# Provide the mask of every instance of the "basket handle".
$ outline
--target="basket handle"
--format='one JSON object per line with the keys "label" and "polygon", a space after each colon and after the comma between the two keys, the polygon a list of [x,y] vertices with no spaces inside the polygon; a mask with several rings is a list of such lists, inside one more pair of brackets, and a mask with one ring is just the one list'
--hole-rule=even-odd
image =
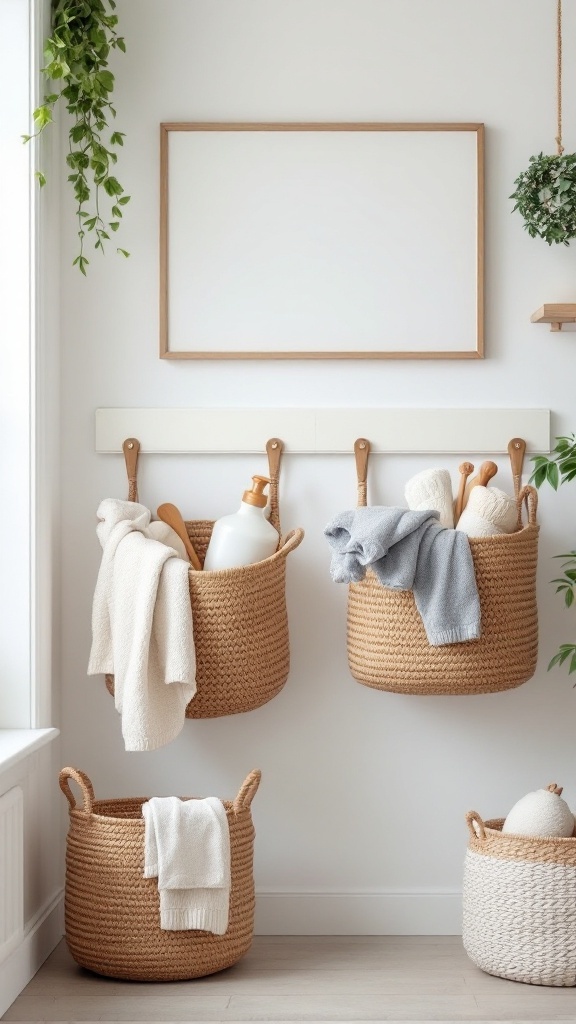
{"label": "basket handle", "polygon": [[270,485],[269,491],[270,495],[270,521],[280,535],[281,533],[279,506],[279,480],[281,459],[284,448],[284,444],[281,439],[274,437],[268,440],[266,444],[266,450],[268,457]]}
{"label": "basket handle", "polygon": [[296,528],[288,533],[280,542],[280,546],[276,554],[280,554],[285,557],[299,546],[304,537],[304,530],[301,528]]}
{"label": "basket handle", "polygon": [[[91,782],[87,775],[81,771],[70,767],[64,767],[59,774],[59,782],[60,788],[66,797],[70,806],[71,811],[76,809],[80,810],[87,815],[91,815],[93,811],[94,795],[93,787]],[[75,798],[70,788],[69,779],[72,779],[79,785],[83,795],[84,804],[82,809],[77,807]]]}
{"label": "basket handle", "polygon": [[518,524],[520,529],[522,525],[522,505],[525,504],[527,511],[529,525],[536,525],[537,521],[538,495],[537,491],[531,485],[526,485],[520,491],[517,498],[518,508]]}
{"label": "basket handle", "polygon": [[253,770],[247,777],[241,787],[233,803],[234,814],[238,814],[244,810],[249,810],[252,801],[258,789],[261,778],[261,770]]}
{"label": "basket handle", "polygon": [[137,466],[140,449],[140,442],[135,437],[130,437],[125,440],[122,446],[124,454],[128,481],[128,501],[134,502],[138,502]]}
{"label": "basket handle", "polygon": [[367,504],[367,479],[368,461],[371,449],[370,442],[365,438],[358,438],[354,444],[354,448],[357,478],[357,492],[358,496],[357,501],[358,507],[365,507]]}
{"label": "basket handle", "polygon": [[471,835],[475,839],[485,840],[486,836],[485,825],[483,820],[477,812],[473,811],[469,811],[466,815],[466,822]]}

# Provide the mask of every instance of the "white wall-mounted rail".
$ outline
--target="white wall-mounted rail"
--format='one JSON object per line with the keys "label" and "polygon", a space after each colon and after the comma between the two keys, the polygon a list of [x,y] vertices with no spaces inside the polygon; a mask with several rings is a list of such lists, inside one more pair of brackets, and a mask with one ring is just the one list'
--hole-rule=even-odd
{"label": "white wall-mounted rail", "polygon": [[201,408],[102,408],[96,410],[96,451],[100,453],[121,453],[123,440],[131,436],[139,439],[142,453],[242,453],[261,452],[268,438],[278,436],[284,441],[288,453],[350,453],[356,438],[363,436],[369,439],[375,453],[432,453],[479,454],[506,453],[509,441],[516,436],[525,438],[528,452],[546,452],[550,450],[550,411],[546,409],[497,408],[441,409],[340,408],[336,409],[284,408],[233,409]]}

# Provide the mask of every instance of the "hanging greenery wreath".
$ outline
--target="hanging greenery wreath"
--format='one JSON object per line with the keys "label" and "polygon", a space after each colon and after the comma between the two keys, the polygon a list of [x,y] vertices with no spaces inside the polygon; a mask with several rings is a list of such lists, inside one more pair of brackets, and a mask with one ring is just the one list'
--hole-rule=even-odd
{"label": "hanging greenery wreath", "polygon": [[[25,142],[37,137],[53,120],[53,110],[61,100],[72,117],[69,130],[69,151],[66,161],[71,172],[68,177],[74,192],[78,224],[79,252],[73,262],[85,276],[89,261],[84,254],[86,236],[92,233],[94,248],[104,252],[105,244],[119,228],[124,206],[131,200],[111,170],[118,160],[114,147],[123,147],[124,133],[115,130],[105,137],[109,119],[117,116],[111,100],[115,79],[107,64],[110,50],[117,49],[125,53],[125,41],[116,31],[117,21],[115,0],[52,0],[52,34],[44,43],[45,66],[41,71],[53,89],[45,95],[43,102],[33,113],[35,134],[22,136]],[[105,215],[102,208],[103,192],[111,209]],[[47,182],[44,174],[38,170],[37,177],[41,187]],[[130,253],[118,247],[117,252],[127,257]]]}
{"label": "hanging greenery wreath", "polygon": [[569,244],[569,240],[576,237],[576,154],[558,155],[545,155],[531,156],[527,170],[521,173],[515,182],[518,187],[511,197],[516,200],[514,211],[518,210],[524,220],[526,229],[531,237],[542,236],[549,244],[556,243]]}
{"label": "hanging greenery wreath", "polygon": [[531,237],[543,237],[549,244],[560,243],[568,245],[570,240],[576,236],[576,153],[564,155],[562,143],[562,0],[557,0],[557,121],[557,154],[532,156],[527,169],[515,179],[516,191],[509,197],[515,200],[513,211],[518,210],[524,220],[524,225]]}

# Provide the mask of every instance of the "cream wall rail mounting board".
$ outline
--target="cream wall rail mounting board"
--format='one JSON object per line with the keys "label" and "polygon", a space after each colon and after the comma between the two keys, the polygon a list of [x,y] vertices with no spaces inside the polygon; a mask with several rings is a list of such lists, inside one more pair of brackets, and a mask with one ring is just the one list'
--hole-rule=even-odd
{"label": "cream wall rail mounting board", "polygon": [[506,453],[510,438],[517,436],[525,438],[528,452],[548,452],[550,448],[550,410],[513,408],[437,409],[344,408],[336,409],[287,408],[231,409],[206,408],[102,408],[96,410],[95,448],[98,453],[120,453],[126,437],[138,437],[143,453],[242,453],[261,452],[267,438],[281,436],[289,453],[350,453],[356,438],[364,436],[370,439],[374,453]]}

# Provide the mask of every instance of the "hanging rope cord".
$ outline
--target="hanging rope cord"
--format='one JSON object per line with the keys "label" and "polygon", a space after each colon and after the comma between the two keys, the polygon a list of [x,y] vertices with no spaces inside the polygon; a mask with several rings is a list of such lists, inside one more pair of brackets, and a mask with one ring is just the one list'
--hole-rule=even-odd
{"label": "hanging rope cord", "polygon": [[565,150],[562,144],[562,0],[557,0],[557,135],[555,140],[557,144],[557,153],[561,156]]}

